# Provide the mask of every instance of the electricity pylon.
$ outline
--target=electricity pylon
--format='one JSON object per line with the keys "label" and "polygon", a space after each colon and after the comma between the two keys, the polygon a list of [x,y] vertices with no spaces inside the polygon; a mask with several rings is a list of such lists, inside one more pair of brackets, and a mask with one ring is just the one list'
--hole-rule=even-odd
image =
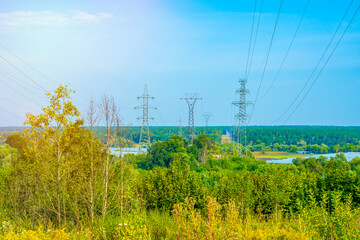
{"label": "electricity pylon", "polygon": [[178,135],[181,136],[182,136],[182,123],[181,118],[180,116],[179,123],[179,131]]}
{"label": "electricity pylon", "polygon": [[193,144],[193,142],[195,137],[194,116],[194,107],[197,100],[201,100],[203,99],[199,97],[198,98],[197,93],[187,93],[186,92],[185,97],[179,99],[184,100],[186,100],[189,110],[188,129],[188,133],[187,137],[189,141],[190,139],[190,128],[192,132],[192,136],[191,140]]}
{"label": "electricity pylon", "polygon": [[145,85],[144,91],[142,95],[137,97],[137,99],[142,99],[143,103],[142,104],[134,108],[137,109],[141,109],[143,110],[143,114],[142,116],[137,118],[138,120],[142,119],[142,126],[140,134],[139,145],[141,145],[143,134],[147,136],[146,141],[146,143],[150,144],[151,140],[150,139],[149,123],[149,119],[151,120],[155,119],[153,117],[149,117],[149,109],[156,109],[158,108],[149,105],[149,99],[154,99],[154,97],[150,96],[149,96],[148,92],[147,85]]}
{"label": "electricity pylon", "polygon": [[[247,81],[246,79],[241,79],[239,80],[240,86],[240,88],[236,90],[236,93],[239,94],[239,101],[234,101],[232,104],[238,107],[238,112],[235,116],[236,122],[236,140],[239,144],[245,148],[245,154],[246,152],[247,140],[246,136],[247,118],[247,106],[251,104],[250,102],[246,101],[246,95],[250,93],[248,89],[246,89],[246,85]],[[240,147],[239,145],[238,148],[238,153],[242,155],[243,149],[239,149]]]}
{"label": "electricity pylon", "polygon": [[205,135],[208,127],[208,123],[209,119],[212,115],[209,113],[204,113],[202,116],[204,117],[205,123],[205,130],[204,128]]}

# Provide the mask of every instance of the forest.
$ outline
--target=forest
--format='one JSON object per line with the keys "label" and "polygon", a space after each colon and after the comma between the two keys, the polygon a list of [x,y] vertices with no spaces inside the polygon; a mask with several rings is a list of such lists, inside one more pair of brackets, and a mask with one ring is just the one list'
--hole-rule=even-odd
{"label": "forest", "polygon": [[[267,146],[271,146],[275,144],[294,145],[299,145],[300,141],[304,141],[309,145],[319,145],[324,144],[330,146],[330,145],[347,144],[345,143],[357,144],[360,140],[360,127],[319,126],[249,126],[247,129],[247,137],[250,144],[253,144],[259,141]],[[182,126],[180,127],[150,127],[151,135],[151,141],[153,142],[169,140],[171,136],[177,135],[183,137],[187,137],[187,127]],[[221,136],[227,132],[237,131],[233,127],[215,126],[203,127],[205,126],[198,126],[195,130],[196,135],[205,134],[214,139],[215,143],[221,143]],[[121,127],[128,130],[123,132],[121,135],[138,144],[141,127],[129,126],[123,126]],[[105,127],[95,127],[97,136],[103,136],[106,130]]]}
{"label": "forest", "polygon": [[[199,131],[193,143],[182,136],[176,135],[176,128],[152,128],[153,140],[146,154],[128,154],[123,157],[112,155],[110,148],[127,146],[135,142],[138,134],[121,125],[113,98],[106,96],[96,105],[92,102],[84,120],[71,101],[72,90],[64,85],[48,95],[49,103],[38,116],[28,113],[24,131],[7,134],[4,144],[0,148],[0,239],[360,239],[360,157],[348,162],[342,153],[342,146],[359,146],[360,128],[317,128],[289,127],[249,128],[249,150],[241,154],[230,144],[221,144],[218,136],[226,132],[227,128],[208,128],[209,134]],[[329,145],[328,151],[340,152],[334,158],[296,158],[292,164],[272,164],[256,159],[250,150],[256,146],[262,146],[280,149],[281,145],[301,147]],[[96,127],[100,117],[105,127]],[[331,146],[341,146],[331,151]]]}
{"label": "forest", "polygon": [[[297,153],[299,151],[306,151],[317,154],[345,152],[360,152],[360,127],[342,127],[320,126],[276,126],[272,127],[258,126],[251,126],[247,128],[248,150],[253,151],[273,151]],[[151,142],[167,141],[173,136],[178,135],[187,138],[187,127],[150,127],[151,135]],[[218,127],[197,127],[195,131],[196,135],[204,134],[213,139],[213,141],[219,145],[223,144],[221,136],[231,132],[236,133],[236,129],[232,127]],[[126,147],[134,147],[139,141],[141,127],[121,126],[120,136],[127,140]],[[106,140],[105,134],[106,132],[106,127],[95,127],[95,136],[105,144]]]}

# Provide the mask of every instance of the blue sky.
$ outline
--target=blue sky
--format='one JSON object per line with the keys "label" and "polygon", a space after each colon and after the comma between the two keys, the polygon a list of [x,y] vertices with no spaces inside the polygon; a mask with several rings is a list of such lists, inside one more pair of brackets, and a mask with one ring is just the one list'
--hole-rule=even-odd
{"label": "blue sky", "polygon": [[[235,92],[238,86],[238,79],[244,77],[250,33],[255,1],[171,1],[149,0],[121,1],[19,1],[0,0],[0,43],[43,74],[58,82],[69,84],[82,98],[74,95],[74,101],[83,113],[89,103],[83,98],[99,100],[104,93],[113,95],[119,107],[124,124],[140,125],[136,117],[142,113],[133,108],[141,103],[135,98],[142,93],[144,85],[148,84],[149,92],[156,99],[150,103],[158,107],[150,113],[155,119],[151,125],[177,125],[180,117],[185,126],[188,117],[186,102],[179,99],[188,92],[196,92],[204,99],[195,105],[195,125],[204,125],[203,112],[211,112],[210,125],[233,125],[236,110],[230,103],[237,99]],[[271,125],[282,115],[309,77],[351,1],[329,1],[311,0],[303,21],[288,57],[278,78],[267,95],[263,97],[279,67],[293,35],[307,0],[295,1],[284,0],[268,63],[250,125]],[[360,104],[360,13],[355,19],[323,72],[294,115],[286,122],[287,115],[276,124],[313,125],[359,125],[360,114],[357,109]],[[0,59],[0,72],[15,75],[26,89],[0,74],[0,87],[0,125],[22,125],[26,111],[37,112],[46,101],[36,96],[42,94],[31,81]],[[249,100],[254,101],[258,90],[265,56],[269,45],[280,1],[264,0],[253,61],[248,80]],[[0,54],[49,91],[57,85],[38,74],[0,47]],[[359,4],[358,0],[353,3],[339,33],[342,33]]]}

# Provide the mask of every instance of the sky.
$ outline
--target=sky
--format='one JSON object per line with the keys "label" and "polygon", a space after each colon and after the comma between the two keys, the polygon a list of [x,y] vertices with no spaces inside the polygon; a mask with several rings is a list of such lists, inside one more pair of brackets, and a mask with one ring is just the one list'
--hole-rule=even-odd
{"label": "sky", "polygon": [[[44,93],[36,84],[49,91],[56,89],[59,83],[67,84],[77,93],[73,97],[73,101],[81,112],[85,114],[91,98],[98,102],[105,94],[113,96],[118,107],[123,125],[142,125],[137,118],[143,113],[133,108],[143,103],[135,97],[142,95],[146,83],[150,95],[155,97],[149,102],[158,110],[149,110],[152,126],[178,126],[180,118],[183,126],[187,126],[188,110],[186,102],[180,99],[187,93],[197,93],[202,99],[195,104],[195,125],[202,127],[205,123],[203,113],[211,113],[209,125],[216,126],[233,125],[237,108],[230,103],[240,100],[235,90],[240,87],[238,80],[245,77],[246,62],[252,59],[247,80],[247,87],[250,93],[245,97],[254,104],[247,107],[249,125],[327,125],[356,126],[360,125],[360,35],[360,13],[356,15],[336,49],[318,78],[310,77],[338,26],[351,1],[310,0],[306,11],[289,53],[272,87],[271,83],[279,70],[308,0],[293,1],[285,0],[263,0],[263,6],[260,12],[261,0],[244,1],[186,0],[179,1],[151,0],[112,1],[108,0],[98,1],[84,0],[70,1],[0,0],[0,93],[0,126],[22,126],[26,112],[39,113],[42,106],[48,106]],[[354,0],[337,34],[313,76],[317,75],[343,33],[360,4],[360,0]],[[305,89],[297,100],[301,100],[315,78],[315,83],[293,113],[298,101],[286,112],[305,84]],[[279,7],[282,1],[276,32],[274,29]],[[252,43],[250,49],[255,49],[248,54],[250,39]],[[254,34],[258,23],[258,35]],[[255,13],[255,23],[251,24]],[[274,37],[270,47],[273,31]]]}

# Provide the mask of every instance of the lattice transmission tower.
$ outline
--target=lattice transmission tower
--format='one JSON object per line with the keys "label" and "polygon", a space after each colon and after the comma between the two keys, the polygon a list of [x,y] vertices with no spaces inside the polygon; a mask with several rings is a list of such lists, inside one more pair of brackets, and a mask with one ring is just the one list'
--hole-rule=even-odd
{"label": "lattice transmission tower", "polygon": [[184,100],[186,100],[189,110],[188,129],[188,133],[187,137],[189,141],[190,139],[190,131],[192,132],[191,135],[192,136],[191,138],[192,144],[193,142],[195,137],[195,133],[194,116],[194,107],[197,100],[201,100],[203,99],[199,97],[198,98],[197,93],[187,93],[186,92],[185,97],[179,99]]}
{"label": "lattice transmission tower", "polygon": [[212,115],[209,113],[203,113],[203,115],[202,115],[204,118],[205,122],[205,126],[204,133],[206,134],[208,126],[208,124],[209,120]]}
{"label": "lattice transmission tower", "polygon": [[180,116],[179,123],[179,128],[178,135],[181,136],[182,136],[182,121]]}
{"label": "lattice transmission tower", "polygon": [[238,112],[235,116],[236,122],[236,136],[232,138],[235,139],[239,143],[238,148],[238,154],[242,154],[242,153],[244,149],[240,149],[240,145],[241,146],[243,146],[241,148],[245,148],[245,154],[246,152],[247,140],[246,136],[247,118],[248,118],[247,113],[247,106],[251,105],[252,103],[247,101],[246,99],[246,95],[250,93],[248,89],[246,89],[246,85],[247,81],[246,79],[241,79],[239,80],[240,86],[240,88],[236,90],[236,93],[239,94],[239,101],[234,101],[232,104],[238,107]]}
{"label": "lattice transmission tower", "polygon": [[141,145],[143,139],[143,135],[147,136],[146,137],[146,141],[144,141],[148,144],[150,144],[151,140],[150,139],[149,123],[149,119],[151,120],[155,119],[153,117],[149,117],[149,109],[157,109],[156,107],[149,105],[149,99],[154,99],[154,97],[150,96],[148,93],[147,85],[145,85],[144,91],[142,95],[137,97],[137,99],[142,99],[143,104],[136,107],[134,108],[137,109],[142,109],[143,113],[142,116],[137,118],[139,120],[143,119],[142,120],[142,125],[140,134],[139,145]]}

